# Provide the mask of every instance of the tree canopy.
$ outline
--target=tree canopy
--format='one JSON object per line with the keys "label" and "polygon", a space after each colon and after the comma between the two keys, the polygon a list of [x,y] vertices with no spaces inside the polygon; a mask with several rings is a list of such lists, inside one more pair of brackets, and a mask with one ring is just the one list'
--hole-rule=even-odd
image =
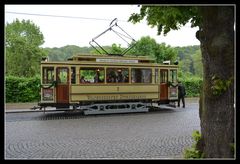
{"label": "tree canopy", "polygon": [[7,23],[6,28],[6,71],[7,75],[22,76],[29,77],[34,75],[40,72],[40,63],[42,56],[46,55],[45,51],[42,48],[38,47],[44,43],[44,37],[40,30],[40,28],[34,24],[34,23],[29,20],[24,20],[20,21],[17,19],[11,23]]}
{"label": "tree canopy", "polygon": [[180,29],[181,26],[184,25],[190,21],[191,23],[191,27],[192,27],[200,26],[201,20],[201,16],[199,13],[198,7],[188,6],[147,6],[143,5],[142,7],[141,5],[140,13],[134,13],[130,16],[129,21],[135,23],[139,22],[146,17],[148,24],[149,25],[153,27],[156,26],[158,31],[158,35],[159,35],[163,32],[164,36],[165,35],[171,30],[176,30]]}

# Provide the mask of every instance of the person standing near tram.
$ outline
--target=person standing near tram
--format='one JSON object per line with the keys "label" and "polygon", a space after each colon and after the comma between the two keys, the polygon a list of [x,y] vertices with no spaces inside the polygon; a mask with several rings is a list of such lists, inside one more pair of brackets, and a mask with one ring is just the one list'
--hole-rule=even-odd
{"label": "person standing near tram", "polygon": [[178,107],[180,107],[180,101],[182,101],[183,107],[184,109],[185,107],[185,97],[186,93],[185,90],[185,86],[180,82],[182,81],[178,80],[178,85],[177,83],[178,89]]}

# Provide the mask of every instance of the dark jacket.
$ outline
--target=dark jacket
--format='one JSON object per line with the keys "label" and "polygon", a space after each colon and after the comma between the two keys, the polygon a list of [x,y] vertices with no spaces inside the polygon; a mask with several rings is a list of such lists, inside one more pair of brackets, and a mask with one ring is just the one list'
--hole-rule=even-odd
{"label": "dark jacket", "polygon": [[184,97],[186,95],[185,88],[182,83],[179,83],[178,86],[178,96],[180,97]]}

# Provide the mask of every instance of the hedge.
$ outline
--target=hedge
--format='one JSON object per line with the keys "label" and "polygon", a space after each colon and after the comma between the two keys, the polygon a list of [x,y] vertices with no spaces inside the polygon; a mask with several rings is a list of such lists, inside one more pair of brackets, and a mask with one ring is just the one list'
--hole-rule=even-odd
{"label": "hedge", "polygon": [[189,78],[183,79],[181,80],[183,84],[185,87],[186,93],[186,97],[199,97],[202,86],[203,79],[202,81],[202,79],[197,77],[192,77],[194,78]]}
{"label": "hedge", "polygon": [[25,78],[21,77],[7,76],[5,79],[5,83],[6,89],[5,87],[6,102],[35,102],[40,100],[40,76],[36,76],[31,78]]}

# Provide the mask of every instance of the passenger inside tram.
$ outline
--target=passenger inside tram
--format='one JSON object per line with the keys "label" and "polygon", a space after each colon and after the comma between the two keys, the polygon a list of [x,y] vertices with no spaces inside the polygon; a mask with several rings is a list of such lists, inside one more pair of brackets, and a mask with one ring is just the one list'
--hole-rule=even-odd
{"label": "passenger inside tram", "polygon": [[96,72],[95,76],[94,77],[94,83],[96,83],[100,82],[100,72],[99,68]]}
{"label": "passenger inside tram", "polygon": [[84,76],[81,76],[80,81],[80,83],[85,83],[86,81]]}
{"label": "passenger inside tram", "polygon": [[122,70],[120,69],[119,68],[117,78],[117,82],[124,82],[124,79],[122,74]]}

